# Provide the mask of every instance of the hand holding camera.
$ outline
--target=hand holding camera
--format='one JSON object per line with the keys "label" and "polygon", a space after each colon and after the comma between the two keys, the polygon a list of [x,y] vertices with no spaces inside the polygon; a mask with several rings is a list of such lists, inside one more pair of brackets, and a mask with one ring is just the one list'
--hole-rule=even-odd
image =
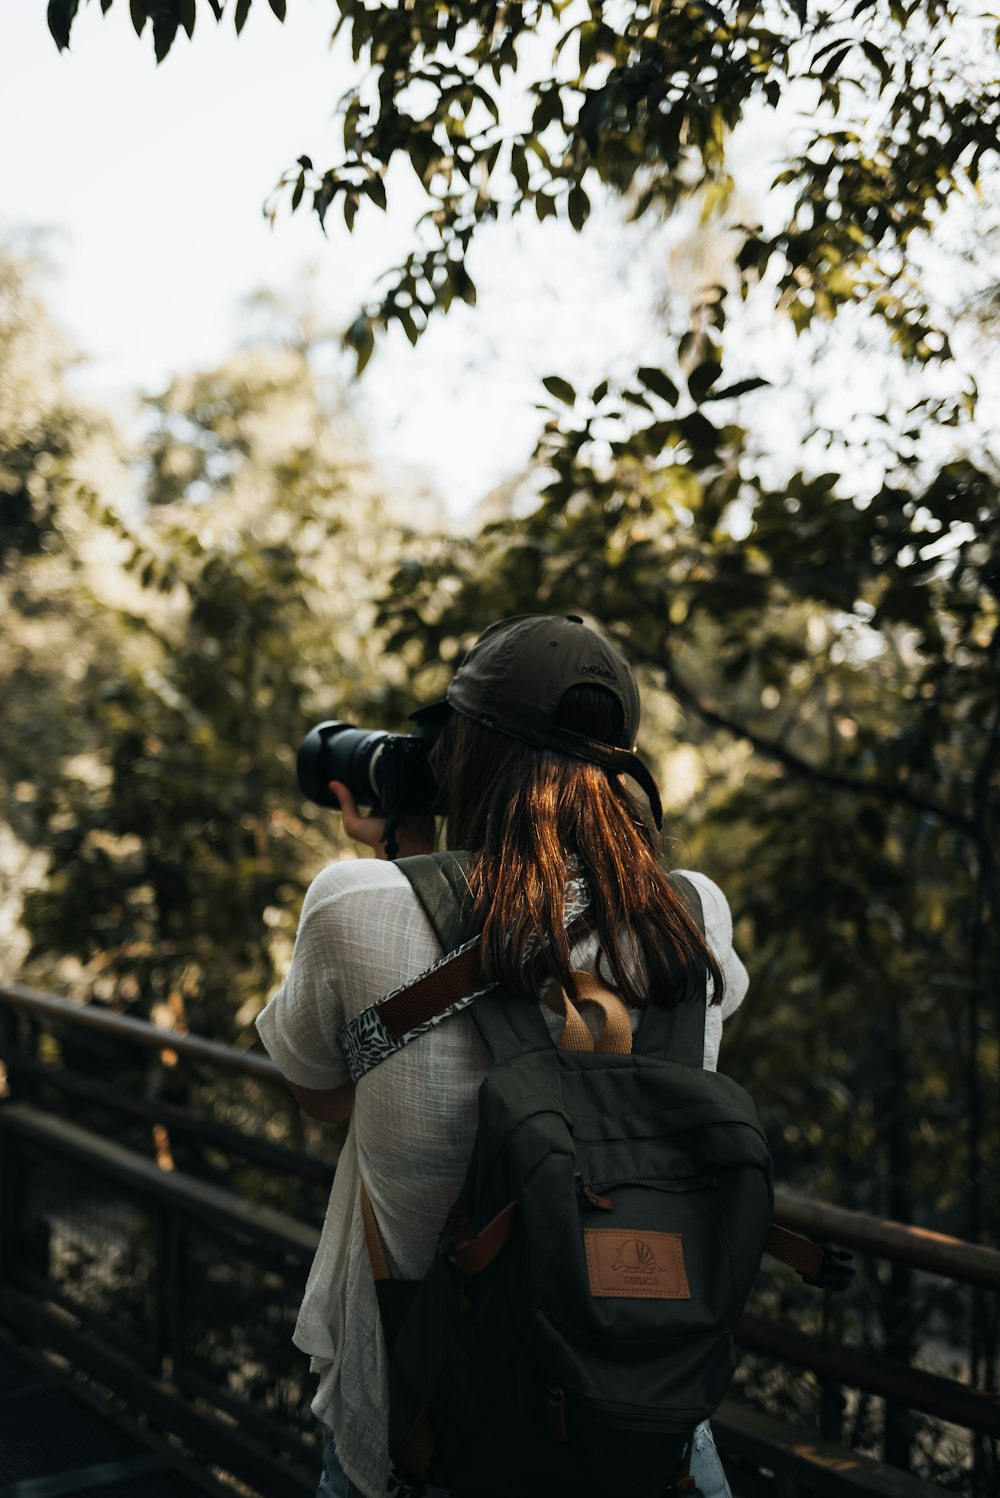
{"label": "hand holding camera", "polygon": [[[428,763],[428,755],[440,732],[440,724],[420,724],[408,735],[391,734],[383,730],[364,730],[338,720],[326,720],[312,729],[298,750],[297,767],[299,785],[304,794],[315,803],[343,810],[345,828],[352,837],[374,848],[379,858],[388,859],[433,851],[435,833],[434,810],[438,790]],[[369,809],[367,816],[358,812],[359,804]]]}
{"label": "hand holding camera", "polygon": [[[382,815],[362,815],[349,788],[341,782],[331,781],[328,788],[336,795],[342,812],[345,831],[354,839],[373,848],[378,859],[387,860],[388,854],[385,844],[386,817]],[[433,817],[403,816],[396,826],[397,856],[403,857],[432,852],[434,848],[435,824]]]}

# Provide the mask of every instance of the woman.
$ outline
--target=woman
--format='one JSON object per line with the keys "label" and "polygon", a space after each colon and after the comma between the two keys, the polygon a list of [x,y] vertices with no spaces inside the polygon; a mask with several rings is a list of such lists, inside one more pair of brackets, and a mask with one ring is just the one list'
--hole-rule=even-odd
{"label": "woman", "polygon": [[[448,847],[471,852],[470,893],[488,972],[538,1003],[575,968],[595,972],[633,1008],[636,1021],[643,1003],[675,1003],[693,966],[708,972],[704,1065],[715,1069],[723,1022],[746,994],[747,972],[733,951],[731,917],[724,896],[705,875],[687,874],[702,895],[704,936],[658,865],[656,836],[622,777],[629,774],[644,786],[658,827],[660,802],[650,774],[632,752],[640,717],[637,685],[625,658],[577,617],[520,616],[491,626],[464,659],[443,701],[412,715],[441,726],[430,760],[446,811]],[[258,1019],[259,1034],[306,1113],[325,1121],[352,1118],[294,1337],[320,1379],[313,1410],[327,1428],[324,1472],[317,1498],[380,1498],[387,1492],[387,1369],[359,1198],[363,1178],[396,1276],[418,1280],[431,1262],[441,1227],[462,1183],[475,1132],[477,1091],[490,1063],[468,1011],[454,1014],[362,1076],[354,1088],[337,1032],[383,995],[409,982],[441,957],[440,947],[407,878],[384,855],[384,819],[361,816],[347,787],[335,782],[347,832],[376,851],[376,859],[335,862],[320,873],[307,892],[288,980]],[[724,1498],[728,1491],[707,1423],[697,1430],[690,1471],[706,1498]],[[432,850],[434,822],[409,819],[395,830],[401,856]],[[544,1010],[554,1040],[564,1020]]]}

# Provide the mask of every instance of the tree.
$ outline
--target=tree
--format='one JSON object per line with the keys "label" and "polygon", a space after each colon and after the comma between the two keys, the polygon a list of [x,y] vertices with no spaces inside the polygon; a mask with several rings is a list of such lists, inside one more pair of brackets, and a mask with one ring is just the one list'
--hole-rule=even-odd
{"label": "tree", "polygon": [[89,497],[91,524],[117,552],[115,602],[107,608],[118,634],[118,656],[81,680],[82,711],[94,746],[93,764],[63,759],[35,805],[38,838],[52,840],[48,878],[24,904],[36,966],[72,956],[101,1000],[230,1039],[244,1034],[287,962],[300,898],[315,869],[341,848],[330,814],[304,806],[295,781],[294,749],[315,717],[362,715],[377,723],[400,716],[404,668],[386,672],[380,663],[381,634],[373,625],[375,582],[393,568],[405,530],[399,510],[382,497],[366,469],[364,454],[302,350],[258,347],[216,369],[179,377],[150,403],[154,419],[145,452],[145,514],[127,523],[108,501]]}
{"label": "tree", "polygon": [[[813,13],[805,0],[668,5],[642,0],[608,8],[601,0],[540,0],[534,5],[416,0],[404,6],[341,0],[335,32],[347,31],[360,77],[342,100],[342,160],[321,170],[306,156],[282,180],[293,211],[308,202],[321,224],[338,202],[349,228],[363,205],[387,206],[387,171],[396,157],[408,160],[429,198],[414,250],[361,312],[347,335],[362,367],[372,350],[375,330],[396,321],[415,342],[433,312],[476,296],[465,259],[483,225],[532,207],[540,220],[560,215],[582,230],[595,189],[628,196],[636,218],[700,195],[723,209],[730,184],[725,147],[734,128],[753,110],[806,111],[809,125],[789,132],[788,164],[777,180],[791,191],[792,209],[772,229],[740,225],[737,255],[741,292],[764,275],[798,328],[860,303],[887,324],[906,357],[926,361],[947,356],[947,339],[910,277],[910,246],[937,223],[952,197],[996,165],[998,113],[991,21],[946,0],[865,0]],[[181,27],[193,37],[196,0],[130,0],[137,32],[151,20],[157,58],[165,59]],[[51,0],[48,24],[59,47],[67,47],[79,0]],[[250,11],[250,0],[238,0],[233,13],[239,33]],[[715,360],[706,348],[699,379],[707,390]],[[224,16],[222,0],[208,0],[218,21]],[[268,0],[280,20],[286,0]]]}
{"label": "tree", "polygon": [[15,971],[27,945],[19,920],[24,889],[42,876],[37,800],[59,775],[61,763],[85,757],[95,741],[76,705],[79,683],[91,669],[98,675],[114,652],[114,636],[99,605],[100,567],[85,539],[86,515],[79,498],[80,486],[122,477],[122,451],[109,421],[70,392],[66,377],[77,357],[49,314],[41,290],[47,268],[38,248],[11,240],[0,246],[0,604],[5,648],[0,653],[0,689],[4,726],[0,749],[0,926],[4,968]]}

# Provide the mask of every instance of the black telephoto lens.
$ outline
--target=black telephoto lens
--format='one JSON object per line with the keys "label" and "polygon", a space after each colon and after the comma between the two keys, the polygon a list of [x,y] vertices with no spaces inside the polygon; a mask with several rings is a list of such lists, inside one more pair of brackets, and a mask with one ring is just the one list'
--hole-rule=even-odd
{"label": "black telephoto lens", "polygon": [[379,787],[375,777],[373,763],[380,747],[390,736],[385,730],[363,730],[344,722],[329,720],[319,724],[310,731],[299,748],[297,759],[297,772],[300,789],[307,798],[320,805],[339,809],[340,802],[329,786],[330,780],[337,780],[349,788],[359,806],[379,808]]}

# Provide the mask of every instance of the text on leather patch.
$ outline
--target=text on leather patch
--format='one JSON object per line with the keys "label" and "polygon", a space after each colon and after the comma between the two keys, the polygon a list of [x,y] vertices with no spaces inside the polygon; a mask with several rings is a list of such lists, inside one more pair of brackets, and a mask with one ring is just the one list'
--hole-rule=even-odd
{"label": "text on leather patch", "polygon": [[621,1229],[584,1229],[584,1240],[591,1295],[642,1298],[691,1299],[684,1263],[681,1234]]}

